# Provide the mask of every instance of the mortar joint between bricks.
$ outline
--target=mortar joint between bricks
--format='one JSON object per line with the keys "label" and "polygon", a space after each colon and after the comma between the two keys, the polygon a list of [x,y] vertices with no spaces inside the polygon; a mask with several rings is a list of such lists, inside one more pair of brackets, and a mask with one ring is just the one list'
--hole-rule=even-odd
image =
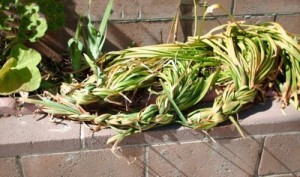
{"label": "mortar joint between bricks", "polygon": [[258,174],[260,165],[262,160],[262,155],[264,148],[264,147],[266,136],[261,136],[262,140],[261,141],[260,150],[258,156],[259,154],[256,165],[255,166],[255,172],[254,170],[255,176],[259,176]]}
{"label": "mortar joint between bricks", "polygon": [[139,6],[138,19],[141,19],[142,17],[142,4],[140,0],[139,2]]}
{"label": "mortar joint between bricks", "polygon": [[122,1],[121,12],[121,19],[124,19],[124,0]]}
{"label": "mortar joint between bricks", "polygon": [[296,174],[299,173],[300,173],[300,171],[296,171],[292,173],[284,173],[270,174],[266,175],[254,176],[257,177],[281,177],[285,176],[290,177],[298,177],[300,176]]}
{"label": "mortar joint between bricks", "polygon": [[144,168],[145,172],[144,175],[146,176],[144,177],[149,177],[149,146],[145,146],[144,161],[145,159],[145,170]]}
{"label": "mortar joint between bricks", "polygon": [[19,175],[20,173],[20,177],[24,177],[23,166],[22,165],[21,158],[18,154],[15,158],[17,164]]}
{"label": "mortar joint between bricks", "polygon": [[278,15],[274,15],[274,17],[273,21],[276,22],[277,20]]}
{"label": "mortar joint between bricks", "polygon": [[230,12],[232,14],[234,14],[235,8],[236,0],[232,0],[232,2]]}
{"label": "mortar joint between bricks", "polygon": [[82,127],[83,125],[83,123],[80,123],[79,134],[80,148],[81,149],[85,149],[85,141],[84,132],[84,128]]}

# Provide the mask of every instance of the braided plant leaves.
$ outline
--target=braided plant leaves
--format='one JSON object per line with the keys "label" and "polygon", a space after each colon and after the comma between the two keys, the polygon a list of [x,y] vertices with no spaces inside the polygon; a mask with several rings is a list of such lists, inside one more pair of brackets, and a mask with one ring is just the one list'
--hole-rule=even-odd
{"label": "braided plant leaves", "polygon": [[232,81],[225,83],[219,83],[225,87],[222,94],[216,98],[212,108],[206,109],[208,108],[197,110],[189,114],[189,122],[187,126],[190,126],[196,128],[208,129],[224,121],[230,116],[239,112],[247,104],[253,102],[256,97],[258,91],[262,91],[265,86],[270,82],[268,76],[269,78],[279,64],[278,48],[268,33],[257,34],[253,34],[252,31],[247,29],[247,25],[245,26],[242,24],[230,23],[221,27],[226,27],[226,33],[215,35],[209,34],[200,39],[211,46],[215,55],[215,59],[223,63],[222,68],[226,74],[223,74],[223,77],[232,78]]}
{"label": "braided plant leaves", "polygon": [[[115,147],[126,136],[153,128],[174,123],[178,123],[196,129],[207,130],[229,119],[237,126],[238,130],[242,133],[234,116],[250,104],[256,101],[263,101],[267,91],[272,90],[276,92],[284,106],[291,103],[299,110],[299,102],[298,98],[300,78],[300,47],[295,38],[289,34],[277,23],[268,23],[261,25],[249,25],[236,22],[232,22],[215,28],[205,35],[189,37],[186,43],[161,44],[157,45],[131,48],[106,54],[97,61],[93,61],[86,56],[87,63],[91,66],[92,75],[80,83],[63,84],[61,95],[55,95],[48,94],[40,100],[27,99],[26,101],[43,105],[42,110],[51,114],[79,121],[87,121],[98,125],[102,128],[109,127],[117,131],[116,135],[110,138],[107,142],[115,142]],[[211,107],[204,107],[195,106],[213,89],[217,90],[218,94]],[[89,106],[97,105],[95,110],[86,111]]]}

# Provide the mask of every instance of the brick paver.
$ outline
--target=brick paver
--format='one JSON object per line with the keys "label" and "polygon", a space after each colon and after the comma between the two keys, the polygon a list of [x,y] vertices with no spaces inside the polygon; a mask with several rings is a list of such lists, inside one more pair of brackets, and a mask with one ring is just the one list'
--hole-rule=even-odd
{"label": "brick paver", "polygon": [[21,177],[20,170],[17,164],[17,160],[14,158],[5,158],[7,159],[0,158],[0,177]]}
{"label": "brick paver", "polygon": [[[55,177],[59,176],[68,177],[110,177],[108,176],[116,177],[120,176],[129,177],[139,177],[144,176],[144,152],[143,148],[133,148],[131,149],[123,149],[123,158],[119,158],[114,155],[109,149],[103,150],[92,151],[76,152],[60,154],[45,155],[33,156],[24,157],[21,159],[24,171],[24,176],[37,177]],[[134,162],[130,165],[126,162]]]}
{"label": "brick paver", "polygon": [[154,176],[175,177],[180,176],[189,177],[204,176],[217,177],[221,176],[242,177],[254,176],[256,165],[258,162],[261,145],[261,139],[244,138],[244,139],[227,140],[217,141],[217,143],[209,142],[165,145],[161,146],[154,146],[149,148],[149,170],[150,176]]}
{"label": "brick paver", "polygon": [[265,141],[265,145],[264,146],[260,165],[258,174],[261,175],[277,174],[286,173],[298,172],[300,168],[300,128],[298,133],[286,134],[276,135],[272,136],[268,136]]}

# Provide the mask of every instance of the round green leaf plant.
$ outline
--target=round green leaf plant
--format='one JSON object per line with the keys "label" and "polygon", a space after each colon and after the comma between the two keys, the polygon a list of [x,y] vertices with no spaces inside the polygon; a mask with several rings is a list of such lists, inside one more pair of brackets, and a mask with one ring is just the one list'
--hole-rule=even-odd
{"label": "round green leaf plant", "polygon": [[41,75],[36,65],[41,61],[41,56],[38,52],[33,49],[27,48],[23,44],[18,44],[13,47],[7,61],[0,70],[0,95],[8,95],[18,91],[25,91],[27,92],[35,90],[40,86],[41,79]]}

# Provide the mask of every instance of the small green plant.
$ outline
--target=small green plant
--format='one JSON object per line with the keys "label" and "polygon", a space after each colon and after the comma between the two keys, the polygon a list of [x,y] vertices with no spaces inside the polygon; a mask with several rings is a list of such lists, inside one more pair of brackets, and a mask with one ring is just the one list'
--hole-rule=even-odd
{"label": "small green plant", "polygon": [[43,15],[46,20],[48,27],[49,30],[55,30],[60,28],[64,26],[65,22],[65,18],[64,7],[63,1],[59,0],[21,0],[19,1],[29,3],[33,3],[39,6],[40,13],[43,14]]}
{"label": "small green plant", "polygon": [[8,52],[14,44],[18,43],[22,43],[25,41],[35,42],[44,35],[48,27],[45,19],[41,17],[40,13],[40,9],[38,5],[32,3],[26,4],[22,4],[18,1],[7,0],[9,1],[2,0],[0,6],[1,10],[0,15],[1,19],[0,24],[0,30],[2,31],[3,39],[7,45],[6,44],[5,49],[2,54],[5,56],[6,52]]}
{"label": "small green plant", "polygon": [[[105,12],[98,29],[96,28],[92,22],[90,14],[90,10],[86,17],[81,17],[79,20],[76,31],[75,36],[68,41],[68,49],[70,58],[72,62],[72,66],[75,71],[80,69],[81,67],[82,60],[84,57],[83,53],[84,54],[90,59],[94,61],[96,61],[102,53],[102,49],[105,41],[107,24],[112,9],[113,1],[114,0],[110,0],[106,8]],[[89,2],[89,10],[91,5],[91,0]]]}
{"label": "small green plant", "polygon": [[39,87],[41,80],[41,75],[38,68],[37,69],[37,65],[41,60],[41,55],[33,49],[27,48],[23,44],[18,44],[13,47],[7,61],[0,70],[0,94],[4,95],[8,95],[18,91],[22,91],[29,92],[35,90]]}
{"label": "small green plant", "polygon": [[[39,39],[44,36],[48,28],[53,29],[63,26],[64,22],[64,15],[62,2],[55,0],[0,0],[0,66],[2,65],[0,76],[0,80],[1,86],[0,91],[0,95],[5,95],[20,91],[32,91],[38,88],[40,84],[41,78],[37,65],[41,60],[41,56],[37,51],[25,47],[23,43],[30,42],[35,42]],[[10,84],[3,84],[8,82]]]}

